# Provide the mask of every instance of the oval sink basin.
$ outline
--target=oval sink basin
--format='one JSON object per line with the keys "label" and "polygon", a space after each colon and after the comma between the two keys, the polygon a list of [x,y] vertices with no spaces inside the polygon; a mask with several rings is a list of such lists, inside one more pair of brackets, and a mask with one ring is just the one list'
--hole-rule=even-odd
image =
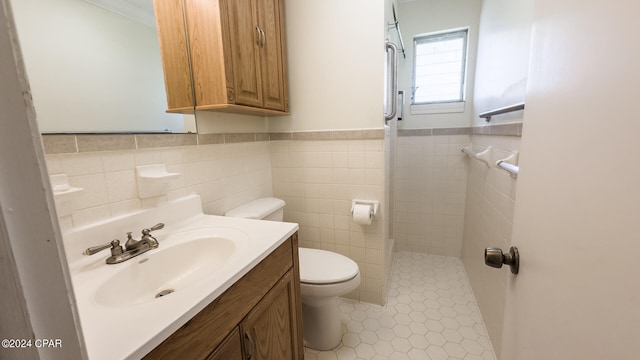
{"label": "oval sink basin", "polygon": [[95,294],[95,301],[99,304],[107,306],[127,306],[139,304],[155,300],[172,294],[197,283],[212,275],[229,261],[245,241],[244,234],[240,233],[227,236],[203,229],[168,237],[182,239],[181,243],[163,248],[162,240],[159,248],[133,258],[120,265],[126,266],[110,277],[98,288]]}

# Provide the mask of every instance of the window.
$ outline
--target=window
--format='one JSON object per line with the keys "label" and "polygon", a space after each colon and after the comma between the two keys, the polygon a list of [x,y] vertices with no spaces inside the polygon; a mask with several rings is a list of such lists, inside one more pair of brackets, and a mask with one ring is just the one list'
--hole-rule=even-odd
{"label": "window", "polygon": [[419,105],[464,102],[465,77],[468,29],[463,29],[424,35],[414,37],[414,64],[412,105]]}

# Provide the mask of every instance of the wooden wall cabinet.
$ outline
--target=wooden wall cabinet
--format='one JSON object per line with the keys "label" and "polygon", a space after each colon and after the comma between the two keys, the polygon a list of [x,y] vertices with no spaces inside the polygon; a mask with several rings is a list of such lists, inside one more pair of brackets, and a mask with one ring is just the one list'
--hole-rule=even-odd
{"label": "wooden wall cabinet", "polygon": [[148,354],[145,359],[239,360],[243,359],[262,360],[303,360],[304,356],[302,332],[302,322],[298,254],[297,232],[248,273],[188,322]]}
{"label": "wooden wall cabinet", "polygon": [[169,108],[168,112],[192,112],[194,104],[197,110],[219,111],[257,115],[288,115],[288,83],[287,79],[283,0],[154,0],[154,4]]}

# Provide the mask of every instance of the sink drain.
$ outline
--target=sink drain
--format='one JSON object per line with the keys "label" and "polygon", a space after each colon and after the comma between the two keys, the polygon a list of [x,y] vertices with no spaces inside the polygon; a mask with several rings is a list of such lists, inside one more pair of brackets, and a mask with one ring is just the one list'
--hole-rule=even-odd
{"label": "sink drain", "polygon": [[159,298],[170,294],[174,292],[176,290],[172,289],[165,289],[156,294],[155,298]]}

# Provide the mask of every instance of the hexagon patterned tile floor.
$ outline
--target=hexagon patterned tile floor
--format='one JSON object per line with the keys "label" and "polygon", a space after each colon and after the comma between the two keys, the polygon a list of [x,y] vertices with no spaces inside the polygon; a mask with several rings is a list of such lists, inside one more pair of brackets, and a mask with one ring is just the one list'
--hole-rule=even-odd
{"label": "hexagon patterned tile floor", "polygon": [[333,351],[319,351],[305,348],[305,360],[358,360],[362,359],[387,360],[440,360],[451,359],[474,360],[495,360],[495,356],[473,294],[460,259],[454,258],[404,252],[396,252],[394,256],[394,262],[387,304],[383,306],[354,302],[343,299],[338,300],[342,314],[344,335],[341,344]]}

